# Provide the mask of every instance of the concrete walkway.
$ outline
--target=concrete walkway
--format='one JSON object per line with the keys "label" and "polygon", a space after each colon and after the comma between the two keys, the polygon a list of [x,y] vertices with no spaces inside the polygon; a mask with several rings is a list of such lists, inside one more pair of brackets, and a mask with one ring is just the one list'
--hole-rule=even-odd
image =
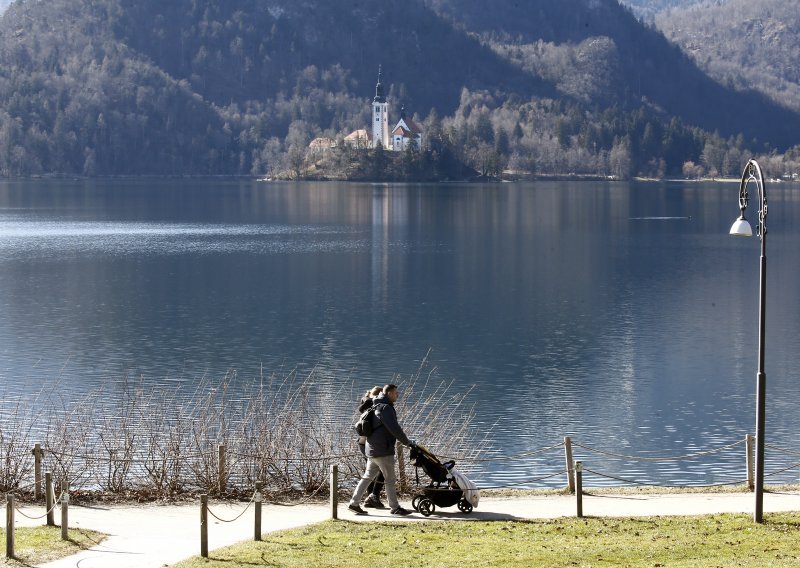
{"label": "concrete walkway", "polygon": [[[70,527],[95,529],[110,535],[104,542],[77,555],[43,565],[44,568],[159,568],[200,553],[199,503],[189,505],[91,506],[70,505]],[[711,514],[727,512],[752,513],[754,501],[753,494],[645,494],[603,495],[598,493],[583,496],[583,512],[585,516],[619,517]],[[576,515],[576,498],[572,496],[526,496],[503,498],[483,498],[478,509],[469,515],[461,514],[455,506],[438,510],[427,520],[503,520],[568,517]],[[331,517],[328,505],[308,505],[286,506],[263,504],[262,529],[264,533],[319,522]],[[209,515],[209,550],[253,538],[253,507],[234,522],[224,523]],[[800,511],[800,493],[765,493],[764,512]],[[361,522],[399,520],[387,511],[370,510],[370,516],[356,516],[348,511],[345,502],[339,506],[339,519]],[[211,501],[209,510],[223,519],[233,519],[244,510],[245,504],[226,504]],[[17,526],[43,525],[43,520],[32,521],[16,514]],[[23,511],[30,516],[41,515],[43,507],[24,507]],[[427,519],[418,513],[402,519],[408,522],[417,522]],[[56,522],[61,518],[56,510]]]}

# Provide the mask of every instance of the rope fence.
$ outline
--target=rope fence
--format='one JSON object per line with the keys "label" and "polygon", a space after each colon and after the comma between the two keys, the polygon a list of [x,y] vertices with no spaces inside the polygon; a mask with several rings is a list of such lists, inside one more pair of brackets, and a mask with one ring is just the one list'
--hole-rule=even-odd
{"label": "rope fence", "polygon": [[[532,457],[564,449],[565,467],[554,472],[500,484],[476,484],[478,490],[507,489],[533,486],[539,483],[566,476],[569,483],[575,483],[568,489],[575,494],[578,517],[583,516],[584,474],[620,484],[645,487],[680,488],[680,485],[665,485],[635,478],[622,472],[610,472],[584,466],[583,460],[575,460],[573,449],[615,460],[676,462],[692,460],[717,454],[745,444],[748,476],[729,481],[691,486],[698,488],[710,488],[752,484],[752,435],[744,439],[709,450],[673,456],[630,455],[573,442],[568,436],[563,442],[538,449],[506,456],[486,457],[464,456],[462,463],[477,464],[528,460]],[[208,466],[207,477],[220,495],[226,495],[227,485],[233,477],[230,468],[249,462],[255,462],[260,464],[253,473],[253,477],[264,478],[269,477],[268,467],[280,463],[289,468],[302,464],[323,464],[320,468],[323,472],[320,477],[306,479],[304,497],[290,504],[298,505],[313,501],[319,503],[318,495],[328,487],[330,491],[331,518],[337,519],[339,493],[344,489],[339,482],[337,461],[357,459],[356,466],[363,466],[362,455],[341,452],[307,458],[298,458],[288,455],[264,459],[261,455],[237,451],[230,452],[221,444],[212,453],[196,455]],[[68,509],[70,484],[83,483],[83,476],[69,478],[62,472],[61,493],[55,498],[53,474],[48,470],[43,478],[40,469],[49,462],[43,457],[50,455],[52,463],[63,463],[71,460],[92,457],[92,462],[107,465],[112,472],[115,464],[136,462],[130,455],[118,460],[110,461],[97,456],[54,451],[37,445],[33,452],[36,458],[35,483],[19,484],[6,494],[8,530],[14,530],[14,512],[30,520],[39,520],[47,517],[47,525],[53,525],[53,513],[60,504],[62,513],[62,538],[68,538]],[[262,491],[265,486],[260,482],[251,483],[242,477],[240,487],[256,487],[244,507],[231,519],[209,508],[209,494],[200,494],[201,520],[201,556],[208,557],[208,516],[222,523],[233,523],[240,520],[254,508],[254,540],[261,540]],[[40,515],[28,514],[16,504],[14,492],[39,492],[42,478],[45,486],[45,513]],[[764,477],[774,477],[800,468],[800,462],[768,473]],[[771,450],[792,456],[800,453],[776,446],[768,446]],[[400,459],[401,475],[397,477],[401,487],[404,483],[402,471],[406,464]],[[358,467],[349,467],[351,473],[358,471]],[[113,458],[115,452],[107,452]]]}
{"label": "rope fence", "polygon": [[610,457],[635,461],[651,461],[664,462],[689,460],[711,455],[722,452],[731,448],[739,446],[745,443],[745,439],[711,450],[676,456],[663,456],[659,457],[651,456],[626,455],[608,451],[604,451],[577,443],[573,443],[574,446],[579,447],[589,452]]}
{"label": "rope fence", "polygon": [[[33,493],[35,499],[41,498],[42,470],[48,469],[61,479],[69,479],[74,491],[90,491],[119,492],[138,489],[151,490],[153,485],[163,493],[176,494],[206,491],[219,495],[239,496],[258,482],[267,493],[300,496],[304,502],[313,501],[328,485],[328,468],[335,463],[346,472],[345,478],[356,477],[364,467],[361,453],[337,451],[320,455],[264,454],[220,445],[212,450],[182,454],[178,448],[173,448],[169,454],[142,457],[132,450],[118,451],[106,448],[95,455],[36,445],[33,452],[0,455],[7,463],[15,455],[35,463],[17,470],[35,478],[34,483],[26,483],[19,475],[0,484],[3,494],[11,492],[23,495]],[[752,435],[743,439],[706,450],[674,455],[629,454],[610,449],[596,447],[566,438],[561,442],[537,449],[507,455],[487,456],[478,451],[474,455],[442,456],[440,461],[455,460],[463,471],[484,471],[493,464],[520,463],[515,472],[540,468],[551,469],[553,458],[543,458],[544,454],[563,450],[565,466],[555,473],[527,476],[525,482],[491,483],[484,485],[484,489],[499,489],[531,485],[566,475],[568,490],[574,491],[574,462],[585,455],[601,456],[602,473],[596,469],[586,471],[601,478],[624,484],[673,488],[681,485],[656,483],[651,480],[636,480],[622,471],[612,471],[607,467],[617,461],[660,463],[668,464],[701,459],[747,445],[745,463],[747,478],[742,481],[690,485],[694,487],[711,487],[746,483],[752,487],[753,467]],[[784,460],[775,459],[776,470],[765,474],[770,479],[800,469],[800,463],[788,463]],[[787,456],[800,456],[800,451],[766,443],[768,450]],[[401,482],[413,468],[401,460]],[[716,466],[711,465],[706,471],[717,476]]]}
{"label": "rope fence", "polygon": [[25,513],[19,506],[15,506],[17,512],[27,519],[32,520],[39,520],[47,517],[52,514],[55,509],[61,502],[64,495],[64,491],[54,500],[53,504],[50,509],[46,510],[44,514],[37,516],[30,516]]}
{"label": "rope fence", "polygon": [[231,523],[236,521],[242,517],[249,509],[253,504],[260,493],[256,490],[250,500],[245,507],[237,516],[232,519],[226,519],[220,517],[216,514],[209,508],[207,510],[210,515],[219,521],[225,523]]}

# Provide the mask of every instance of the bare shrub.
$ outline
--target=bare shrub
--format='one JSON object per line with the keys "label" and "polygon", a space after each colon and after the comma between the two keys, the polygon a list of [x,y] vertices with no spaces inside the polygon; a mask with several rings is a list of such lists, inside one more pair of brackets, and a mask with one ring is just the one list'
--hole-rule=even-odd
{"label": "bare shrub", "polygon": [[0,491],[5,492],[22,488],[26,480],[31,483],[30,474],[33,468],[33,458],[31,452],[30,434],[32,425],[32,418],[28,408],[18,399],[0,402]]}
{"label": "bare shrub", "polygon": [[[226,446],[222,484],[227,495],[247,496],[258,483],[267,495],[316,495],[328,490],[330,465],[339,465],[343,485],[354,484],[364,465],[352,427],[361,390],[348,377],[345,381],[313,369],[302,376],[295,370],[281,376],[259,377],[258,385],[246,386],[233,369],[217,382],[203,378],[193,387],[152,387],[142,380],[134,384],[127,380],[95,390],[71,404],[54,393],[35,409],[44,419],[38,424],[45,448],[45,471],[53,471],[55,482],[68,481],[72,489],[120,494],[134,491],[145,497],[167,497],[190,491],[220,492],[219,446]],[[439,455],[471,459],[479,454],[487,439],[478,437],[471,425],[475,410],[469,403],[470,391],[458,391],[452,381],[441,380],[425,359],[412,376],[392,378],[403,388],[403,397],[397,406],[405,430]],[[0,423],[0,489],[18,488],[32,473],[30,407],[18,403],[0,407],[5,418]],[[412,471],[411,464],[404,464],[406,474]]]}
{"label": "bare shrub", "polygon": [[153,400],[148,404],[139,406],[139,424],[141,429],[142,459],[143,478],[140,483],[154,495],[160,497],[173,496],[184,490],[186,480],[183,473],[188,451],[189,418],[181,412],[181,405],[174,393],[161,389],[154,389]]}
{"label": "bare shrub", "polygon": [[96,478],[95,469],[100,461],[95,452],[98,433],[95,422],[95,412],[99,391],[93,391],[72,405],[67,404],[62,397],[50,400],[50,408],[43,412],[48,418],[44,429],[45,453],[45,470],[52,470],[54,483],[58,487],[62,481],[68,481],[72,489],[81,489],[93,486]]}

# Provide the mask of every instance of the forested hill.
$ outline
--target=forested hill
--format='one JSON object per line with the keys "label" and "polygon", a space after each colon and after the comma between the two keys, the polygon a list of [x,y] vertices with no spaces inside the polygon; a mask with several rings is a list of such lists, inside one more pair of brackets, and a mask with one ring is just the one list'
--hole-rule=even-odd
{"label": "forested hill", "polygon": [[[735,91],[710,78],[653,27],[641,24],[632,12],[614,0],[573,0],[545,1],[493,0],[491,10],[486,11],[484,0],[431,0],[438,11],[460,23],[523,67],[553,80],[562,91],[579,98],[586,92],[605,105],[631,105],[643,100],[686,122],[727,135],[742,131],[746,137],[770,142],[784,148],[797,143],[798,116],[755,92]],[[575,46],[566,50],[556,48],[564,45]],[[588,85],[580,78],[591,77]],[[749,0],[736,0],[746,5]]]}
{"label": "forested hill", "polygon": [[628,6],[640,17],[646,21],[651,21],[660,13],[672,8],[684,8],[699,4],[708,0],[620,0],[622,4]]}
{"label": "forested hill", "polygon": [[520,71],[477,41],[440,19],[419,0],[388,2],[381,0],[298,1],[294,0],[53,0],[40,2],[25,0],[12,4],[0,22],[0,156],[10,173],[59,171],[97,173],[201,173],[251,171],[254,152],[260,154],[269,138],[291,135],[289,125],[298,120],[334,131],[361,128],[367,123],[368,101],[373,94],[379,65],[383,64],[393,100],[400,96],[410,109],[426,114],[432,107],[450,113],[457,107],[462,88],[546,94],[555,92],[544,82]]}
{"label": "forested hill", "polygon": [[[94,174],[260,173],[291,148],[307,147],[310,136],[337,136],[369,124],[369,105],[380,64],[392,105],[404,104],[421,118],[435,108],[440,116],[475,122],[481,115],[468,116],[473,100],[484,100],[481,113],[503,108],[505,127],[498,118],[480,139],[487,143],[505,140],[512,130],[533,140],[553,132],[568,114],[572,130],[581,131],[580,114],[592,112],[597,118],[608,109],[606,132],[590,146],[599,154],[611,148],[615,138],[628,135],[621,113],[636,113],[637,125],[674,118],[731,137],[742,131],[747,139],[784,148],[794,143],[800,124],[799,116],[756,95],[723,88],[703,75],[689,58],[613,0],[494,0],[490,8],[481,0],[17,0],[0,18],[0,172],[6,175],[56,172]],[[559,144],[570,145],[569,129],[560,128]],[[504,141],[497,152],[511,154]],[[749,108],[746,122],[738,119]]]}
{"label": "forested hill", "polygon": [[679,45],[710,75],[727,86],[737,89],[753,89],[763,92],[774,101],[800,113],[800,13],[797,2],[782,0],[729,0],[722,4],[710,2],[688,8],[665,11],[656,18],[656,23],[666,36]]}

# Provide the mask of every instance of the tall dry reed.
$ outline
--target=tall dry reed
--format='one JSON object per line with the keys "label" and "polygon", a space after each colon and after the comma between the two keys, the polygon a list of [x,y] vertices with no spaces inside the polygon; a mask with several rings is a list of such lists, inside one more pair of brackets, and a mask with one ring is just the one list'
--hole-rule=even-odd
{"label": "tall dry reed", "polygon": [[[337,464],[344,484],[354,483],[364,465],[352,427],[362,390],[351,377],[336,380],[313,369],[305,374],[295,370],[282,375],[259,377],[258,384],[245,384],[233,370],[217,381],[202,377],[195,385],[172,387],[152,384],[146,380],[110,382],[76,400],[66,401],[58,389],[40,395],[34,403],[4,402],[0,408],[0,491],[29,492],[33,481],[33,444],[40,441],[44,449],[44,471],[51,471],[57,484],[66,480],[73,490],[154,498],[172,497],[194,492],[246,496],[258,483],[269,496],[313,495],[327,492],[330,466]],[[488,443],[488,437],[473,427],[474,405],[470,391],[458,390],[453,380],[442,380],[425,359],[416,372],[406,377],[397,374],[389,380],[401,386],[403,396],[397,405],[400,421],[407,433],[442,456],[469,460],[478,456]],[[219,446],[224,446],[224,467],[220,468]],[[410,478],[413,468],[406,462],[403,474]]]}

